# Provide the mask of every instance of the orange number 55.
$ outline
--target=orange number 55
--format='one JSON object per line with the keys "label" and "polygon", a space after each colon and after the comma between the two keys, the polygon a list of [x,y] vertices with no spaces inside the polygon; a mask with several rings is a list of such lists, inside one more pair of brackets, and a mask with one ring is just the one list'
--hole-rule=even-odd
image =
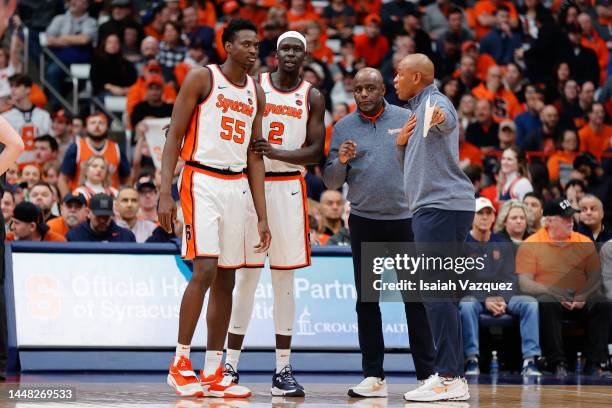
{"label": "orange number 55", "polygon": [[270,124],[270,131],[268,135],[268,142],[272,144],[282,144],[282,136],[284,133],[284,124],[280,122],[273,122],[271,123]]}
{"label": "orange number 55", "polygon": [[239,120],[235,120],[234,118],[224,116],[221,120],[221,127],[224,131],[220,132],[220,137],[225,140],[232,140],[237,143],[240,144],[244,143],[245,137],[245,130],[244,132],[245,123]]}

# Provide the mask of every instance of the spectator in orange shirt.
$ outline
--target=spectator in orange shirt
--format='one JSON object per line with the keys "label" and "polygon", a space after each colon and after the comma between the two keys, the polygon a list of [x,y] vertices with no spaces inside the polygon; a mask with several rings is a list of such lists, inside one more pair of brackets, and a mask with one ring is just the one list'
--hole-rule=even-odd
{"label": "spectator in orange shirt", "polygon": [[202,26],[207,26],[211,28],[215,28],[217,20],[217,18],[214,1],[212,0],[180,0],[179,5],[182,10],[190,6],[195,8],[197,13],[198,24]]}
{"label": "spectator in orange shirt", "polygon": [[473,41],[468,41],[463,43],[461,48],[462,52],[462,55],[472,56],[476,62],[475,69],[476,77],[482,81],[486,80],[486,76],[489,68],[497,64],[494,59],[491,55],[484,53],[480,53],[479,47],[477,43]]}
{"label": "spectator in orange shirt", "polygon": [[460,166],[463,170],[469,166],[483,166],[482,155],[482,151],[476,146],[471,143],[467,142],[465,138],[465,131],[463,127],[459,125],[459,154]]}
{"label": "spectator in orange shirt", "polygon": [[11,224],[11,236],[7,236],[7,240],[34,241],[61,242],[67,242],[64,237],[54,232],[50,231],[50,229],[42,220],[42,215],[40,209],[35,205],[29,202],[22,202],[15,207]]}
{"label": "spectator in orange shirt", "polygon": [[252,21],[258,28],[266,19],[267,17],[267,11],[262,7],[257,4],[257,0],[242,0],[242,6],[240,9],[240,18]]}
{"label": "spectator in orange shirt", "polygon": [[357,15],[358,22],[363,22],[364,18],[368,15],[372,14],[376,14],[380,15],[380,11],[382,3],[382,0],[349,0],[349,4],[353,6]]}
{"label": "spectator in orange shirt", "polygon": [[591,48],[596,53],[600,69],[600,84],[604,83],[607,77],[607,72],[609,57],[609,51],[606,43],[595,29],[592,22],[591,16],[583,12],[578,17],[578,22],[582,31],[582,35],[581,44],[585,47]]}
{"label": "spectator in orange shirt", "polygon": [[[144,100],[147,89],[147,82],[152,76],[161,75],[161,65],[155,60],[150,60],[143,68],[143,75],[138,78],[135,84],[130,87],[127,94],[127,111],[128,119],[127,124],[131,123],[129,119],[135,106]],[[166,83],[163,88],[162,98],[165,103],[173,103],[177,95],[175,88],[170,84]]]}
{"label": "spectator in orange shirt", "polygon": [[522,110],[520,105],[513,93],[505,89],[502,84],[502,76],[500,67],[493,66],[488,69],[486,82],[473,89],[472,92],[477,99],[484,99],[490,101],[493,105],[493,115],[498,122],[505,119],[514,119]]}
{"label": "spectator in orange shirt", "polygon": [[229,21],[239,18],[240,7],[238,2],[232,0],[224,3],[222,8],[223,12],[223,19],[224,21],[223,26],[216,31],[215,40],[217,54],[220,62],[225,61],[227,55],[222,40],[222,34]]}
{"label": "spectator in orange shirt", "polygon": [[86,198],[81,194],[73,195],[72,193],[68,193],[64,198],[63,202],[60,208],[61,216],[48,221],[47,224],[50,228],[51,231],[61,236],[65,237],[69,230],[88,219],[88,210]]}
{"label": "spectator in orange shirt", "polygon": [[153,11],[152,21],[147,25],[145,26],[144,31],[145,35],[154,37],[159,41],[161,41],[163,37],[163,28],[166,22],[170,21],[170,9],[163,4],[159,4]]}
{"label": "spectator in orange shirt", "polygon": [[502,5],[508,7],[510,15],[510,24],[513,29],[517,28],[519,24],[518,14],[514,5],[511,1],[497,0],[478,0],[473,9],[468,9],[468,19],[475,31],[475,37],[478,40],[485,36],[496,24],[496,18],[494,14],[498,7]]}
{"label": "spectator in orange shirt", "polygon": [[305,33],[305,37],[307,41],[307,48],[310,55],[315,59],[323,62],[329,65],[333,64],[333,59],[334,55],[331,49],[321,42],[321,27],[317,20],[308,22],[306,26]]}
{"label": "spectator in orange shirt", "polygon": [[311,4],[306,0],[289,0],[289,5],[287,14],[287,18],[289,23],[289,29],[303,32],[310,21],[316,21],[320,19],[320,17],[313,9]]}
{"label": "spectator in orange shirt", "polygon": [[612,137],[612,126],[607,125],[604,123],[605,115],[605,110],[603,104],[596,102],[591,105],[590,110],[587,110],[588,118],[588,122],[583,128],[579,130],[580,146],[580,151],[584,152],[588,152],[592,154],[600,160],[601,160],[602,153],[610,147],[610,141]]}
{"label": "spectator in orange shirt", "polygon": [[364,60],[367,66],[378,68],[389,49],[389,44],[387,38],[381,35],[380,27],[381,21],[380,16],[372,14],[366,17],[365,22],[364,33],[354,37],[355,49],[355,58]]}
{"label": "spectator in orange shirt", "polygon": [[560,143],[557,143],[557,150],[549,158],[547,164],[548,172],[550,181],[553,183],[559,182],[562,187],[571,179],[571,173],[573,169],[573,163],[578,154],[579,144],[579,139],[575,130],[571,129],[566,129],[563,133]]}

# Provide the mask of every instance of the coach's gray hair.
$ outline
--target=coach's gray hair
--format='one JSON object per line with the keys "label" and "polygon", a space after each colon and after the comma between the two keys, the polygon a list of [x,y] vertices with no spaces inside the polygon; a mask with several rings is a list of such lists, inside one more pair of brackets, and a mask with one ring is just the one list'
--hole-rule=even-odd
{"label": "coach's gray hair", "polygon": [[527,205],[516,199],[512,199],[505,202],[501,208],[498,216],[495,223],[494,230],[495,233],[499,233],[505,230],[505,223],[509,213],[511,209],[516,208],[520,208],[524,211],[527,223],[527,226],[532,225],[533,221],[529,211],[527,209]]}

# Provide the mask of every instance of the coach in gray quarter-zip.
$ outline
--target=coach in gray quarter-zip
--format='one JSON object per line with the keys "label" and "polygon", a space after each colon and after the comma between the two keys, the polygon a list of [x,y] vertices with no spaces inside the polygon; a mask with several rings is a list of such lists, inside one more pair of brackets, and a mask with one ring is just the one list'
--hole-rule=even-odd
{"label": "coach in gray quarter-zip", "polygon": [[[413,132],[401,132],[397,140],[399,155],[404,171],[404,187],[413,216],[412,226],[417,250],[429,257],[439,257],[454,256],[456,242],[464,242],[471,227],[475,209],[474,187],[459,166],[459,136],[457,114],[450,100],[434,86],[434,65],[428,57],[422,54],[411,54],[401,61],[394,83],[399,99],[407,101],[407,106],[416,114],[417,122]],[[405,400],[416,401],[463,400],[469,399],[469,390],[464,377],[462,337],[457,295],[449,291],[440,298],[425,303],[436,347],[435,369],[437,373],[416,389],[405,394]],[[444,271],[434,270],[421,271],[421,278],[432,279],[443,276]],[[436,243],[436,245],[423,245],[428,243]]]}
{"label": "coach in gray quarter-zip", "polygon": [[[402,169],[396,158],[397,153],[396,138],[410,118],[410,111],[387,103],[383,98],[385,91],[384,83],[380,72],[371,68],[364,68],[357,73],[354,80],[354,96],[358,109],[334,125],[330,152],[324,169],[323,180],[328,188],[337,189],[348,182],[348,200],[351,205],[349,224],[357,299],[356,308],[364,381],[349,390],[349,395],[355,397],[383,397],[388,394],[383,369],[384,343],[379,303],[364,295],[366,289],[371,294],[374,275],[371,271],[361,271],[362,242],[413,242],[411,214],[405,193]],[[412,355],[418,379],[423,380],[434,374],[435,349],[424,304],[415,302],[405,304]]]}

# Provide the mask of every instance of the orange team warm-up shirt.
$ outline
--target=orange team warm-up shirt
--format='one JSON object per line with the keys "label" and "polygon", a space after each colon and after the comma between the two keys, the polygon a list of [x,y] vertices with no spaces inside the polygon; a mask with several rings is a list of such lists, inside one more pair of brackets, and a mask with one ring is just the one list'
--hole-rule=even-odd
{"label": "orange team warm-up shirt", "polygon": [[555,151],[549,158],[547,163],[547,167],[549,175],[550,180],[554,182],[559,181],[560,165],[562,164],[573,165],[574,160],[577,156],[578,152]]}
{"label": "orange team warm-up shirt", "polygon": [[[482,14],[487,14],[494,15],[497,7],[491,0],[478,0],[473,9],[466,9],[467,13],[468,23],[475,31],[476,40],[479,40],[487,34],[492,28],[484,26],[479,23],[477,17]],[[513,3],[509,1],[501,1],[501,3],[509,8],[510,12],[510,20],[515,22],[518,21],[518,13]]]}
{"label": "orange team warm-up shirt", "polygon": [[487,88],[485,83],[482,83],[472,90],[472,94],[478,99],[483,99],[488,100],[493,103],[493,113],[497,121],[501,121],[505,119],[513,119],[523,111],[519,102],[515,95],[510,91],[503,88],[500,88],[497,93],[494,93]]}
{"label": "orange team warm-up shirt", "polygon": [[111,185],[115,188],[120,188],[119,170],[121,158],[119,145],[115,142],[109,139],[106,140],[104,148],[99,152],[92,148],[90,145],[87,137],[80,137],[76,142],[78,147],[77,154],[77,163],[75,175],[70,181],[70,189],[74,190],[80,185],[81,171],[81,165],[92,156],[97,155],[103,156],[107,163],[111,174]]}
{"label": "orange team warm-up shirt", "polygon": [[576,232],[572,232],[569,238],[562,242],[552,242],[546,228],[542,228],[524,241],[518,249],[516,257],[516,274],[532,274],[535,282],[551,287],[563,289],[572,289],[578,292],[584,289],[589,273],[595,273],[600,270],[600,263],[595,245],[588,237]]}
{"label": "orange team warm-up shirt", "polygon": [[389,43],[385,36],[380,35],[372,41],[364,33],[354,37],[355,49],[354,54],[356,59],[364,58],[367,66],[374,67],[379,66],[389,49]]}
{"label": "orange team warm-up shirt", "polygon": [[604,151],[611,147],[612,131],[612,126],[606,125],[604,124],[601,131],[597,133],[587,124],[578,131],[580,142],[580,150],[584,152],[589,152],[599,159],[600,159]]}
{"label": "orange team warm-up shirt", "polygon": [[69,230],[68,226],[67,226],[63,217],[58,217],[48,221],[47,224],[50,227],[50,231],[54,233],[65,237]]}

